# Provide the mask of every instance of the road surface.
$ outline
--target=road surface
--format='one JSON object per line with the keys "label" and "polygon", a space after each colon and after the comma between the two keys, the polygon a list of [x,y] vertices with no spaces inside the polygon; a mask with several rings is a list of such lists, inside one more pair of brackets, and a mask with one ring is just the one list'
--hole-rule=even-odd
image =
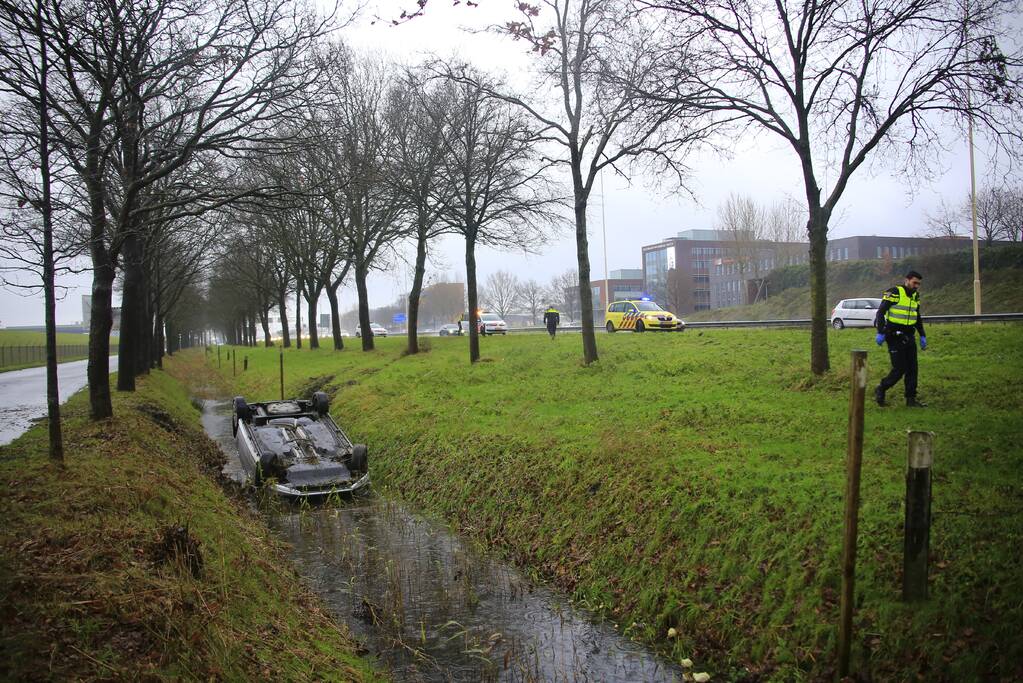
{"label": "road surface", "polygon": [[[46,367],[36,367],[20,370],[0,373],[0,445],[8,444],[23,433],[38,419],[46,416]],[[87,384],[87,360],[58,364],[58,380],[61,403]],[[117,356],[110,356],[110,367],[112,372],[117,370]]]}

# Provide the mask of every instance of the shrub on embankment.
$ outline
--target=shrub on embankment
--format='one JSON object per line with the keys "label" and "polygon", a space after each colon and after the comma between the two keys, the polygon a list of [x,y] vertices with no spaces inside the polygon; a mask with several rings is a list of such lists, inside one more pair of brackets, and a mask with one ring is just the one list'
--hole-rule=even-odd
{"label": "shrub on embankment", "polygon": [[[871,330],[831,333],[833,372],[819,379],[808,376],[808,333],[795,330],[720,330],[666,335],[621,333],[600,338],[600,362],[581,367],[579,335],[527,335],[483,339],[484,362],[469,367],[464,338],[431,338],[429,352],[402,357],[402,339],[379,340],[376,352],[286,351],[287,394],[304,395],[324,386],[333,396],[332,413],[355,440],[369,443],[374,485],[433,513],[604,613],[626,631],[714,672],[716,680],[820,680],[832,673],[837,630],[850,348],[872,344]],[[932,408],[910,412],[893,392],[894,408],[867,405],[853,667],[877,680],[994,680],[1022,676],[1023,580],[1018,558],[1023,536],[1023,449],[1020,445],[1023,326],[934,326],[929,332],[931,348],[921,356],[921,394]],[[909,427],[936,432],[931,600],[913,607],[899,602],[906,438]],[[278,350],[242,349],[251,369],[237,378],[237,391],[254,400],[278,396]],[[870,345],[871,383],[888,370],[887,353]]]}
{"label": "shrub on embankment", "polygon": [[216,482],[223,456],[199,428],[199,415],[180,386],[163,372],[153,372],[134,394],[115,393],[115,420],[88,422],[86,396],[78,394],[63,408],[66,466],[61,470],[48,463],[45,424],[0,449],[0,516],[0,680],[367,680],[375,678],[367,664],[354,654],[355,643],[330,619],[322,613],[260,521],[242,503],[230,499]]}

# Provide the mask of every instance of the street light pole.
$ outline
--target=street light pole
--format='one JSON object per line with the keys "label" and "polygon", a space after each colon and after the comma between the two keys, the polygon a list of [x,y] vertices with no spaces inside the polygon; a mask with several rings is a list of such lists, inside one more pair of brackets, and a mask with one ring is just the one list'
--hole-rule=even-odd
{"label": "street light pole", "polygon": [[974,278],[973,283],[974,315],[981,315],[981,291],[979,261],[979,249],[977,225],[976,190],[974,147],[972,115],[969,114],[968,123],[969,156],[970,162],[971,196],[972,237],[973,257],[973,266]]}
{"label": "street light pole", "polygon": [[602,225],[603,245],[604,269],[603,306],[605,310],[610,303],[609,280],[609,276],[607,256],[606,223],[603,174],[601,170],[600,180],[601,190],[601,211]]}

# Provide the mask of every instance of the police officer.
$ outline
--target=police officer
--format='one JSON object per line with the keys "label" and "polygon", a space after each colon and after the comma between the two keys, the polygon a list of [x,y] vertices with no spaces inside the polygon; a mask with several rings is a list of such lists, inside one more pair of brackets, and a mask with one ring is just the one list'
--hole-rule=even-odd
{"label": "police officer", "polygon": [[887,342],[892,367],[891,371],[874,390],[875,401],[881,406],[885,406],[885,393],[903,378],[907,407],[927,407],[917,399],[917,353],[914,335],[918,332],[920,349],[926,351],[927,343],[922,318],[919,311],[919,287],[922,277],[917,271],[909,271],[905,276],[904,284],[893,287],[884,292],[881,305],[876,315],[875,326],[878,332],[875,339],[877,345]]}
{"label": "police officer", "polygon": [[553,305],[549,305],[544,313],[543,320],[549,334],[552,340],[555,338],[556,328],[560,321],[560,313]]}

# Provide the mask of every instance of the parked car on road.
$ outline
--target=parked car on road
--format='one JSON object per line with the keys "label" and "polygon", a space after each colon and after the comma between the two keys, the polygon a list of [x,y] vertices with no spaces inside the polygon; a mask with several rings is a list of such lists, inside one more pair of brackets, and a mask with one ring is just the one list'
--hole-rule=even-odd
{"label": "parked car on road", "polygon": [[632,330],[636,332],[653,331],[682,331],[686,328],[684,321],[662,308],[656,303],[648,299],[616,301],[608,305],[605,317],[605,327],[608,333],[613,333],[619,330]]}
{"label": "parked car on road", "polygon": [[[375,322],[371,322],[370,326],[373,336],[384,337],[388,337],[388,331],[382,326]],[[356,337],[361,337],[361,326],[356,328]]]}
{"label": "parked car on road", "polygon": [[294,499],[322,498],[334,494],[352,494],[369,485],[367,447],[362,444],[353,444],[328,413],[329,403],[326,393],[316,392],[309,401],[298,399],[249,403],[242,397],[235,397],[232,425],[242,466],[256,487],[269,483],[275,492],[284,497]]}
{"label": "parked car on road", "polygon": [[881,302],[881,298],[858,298],[840,300],[831,313],[830,320],[834,329],[842,329],[846,327],[872,327]]}

